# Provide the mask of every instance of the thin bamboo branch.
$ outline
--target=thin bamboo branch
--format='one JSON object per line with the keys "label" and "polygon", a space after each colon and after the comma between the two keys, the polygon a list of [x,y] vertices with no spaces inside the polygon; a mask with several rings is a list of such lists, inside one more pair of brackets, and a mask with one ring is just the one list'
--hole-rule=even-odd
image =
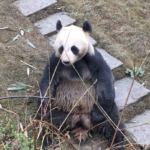
{"label": "thin bamboo branch", "polygon": [[33,132],[34,144],[34,150],[36,150],[36,122],[34,122],[33,125]]}
{"label": "thin bamboo branch", "polygon": [[21,60],[20,61],[20,62],[32,68],[37,69],[37,68]]}
{"label": "thin bamboo branch", "polygon": [[34,98],[47,99],[55,100],[55,98],[45,97],[38,96],[28,95],[23,95],[19,96],[12,96],[4,97],[0,97],[0,100],[6,99],[17,98]]}

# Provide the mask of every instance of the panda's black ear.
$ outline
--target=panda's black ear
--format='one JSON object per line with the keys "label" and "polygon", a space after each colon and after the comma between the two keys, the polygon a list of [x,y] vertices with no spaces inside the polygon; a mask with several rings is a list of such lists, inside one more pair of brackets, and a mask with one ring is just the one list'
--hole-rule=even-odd
{"label": "panda's black ear", "polygon": [[61,21],[59,19],[56,24],[56,30],[59,31],[61,30],[62,26]]}
{"label": "panda's black ear", "polygon": [[83,27],[82,28],[84,32],[88,32],[91,33],[92,32],[92,28],[90,23],[87,21],[86,20],[83,24]]}

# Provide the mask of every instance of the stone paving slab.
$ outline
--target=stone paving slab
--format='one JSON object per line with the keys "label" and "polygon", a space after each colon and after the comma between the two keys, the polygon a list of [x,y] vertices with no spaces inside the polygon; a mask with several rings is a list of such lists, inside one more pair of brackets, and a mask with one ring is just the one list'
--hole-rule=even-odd
{"label": "stone paving slab", "polygon": [[[128,130],[131,134],[131,135],[136,142],[141,144],[142,145],[147,144],[145,145],[149,145],[150,143],[150,110],[146,110],[143,114],[139,115],[138,115],[131,120],[130,123],[126,123],[125,125],[127,129],[127,132]],[[140,126],[137,126],[138,125],[139,125],[149,122],[149,124],[144,125]],[[131,127],[132,127],[134,128],[129,128],[130,126]],[[132,126],[136,126],[138,127],[134,127]]]}
{"label": "stone paving slab", "polygon": [[42,35],[51,35],[56,32],[56,24],[57,20],[61,20],[63,26],[67,26],[74,23],[76,20],[71,18],[64,13],[57,13],[55,14],[54,14],[37,22],[34,24],[39,30]]}
{"label": "stone paving slab", "polygon": [[2,105],[0,103],[0,108],[2,108]]}
{"label": "stone paving slab", "polygon": [[[116,96],[115,100],[117,105],[119,109],[119,110],[123,109],[124,104],[130,88],[132,82],[132,78],[126,77],[122,79],[115,82],[115,88]],[[139,83],[136,81],[135,80],[129,97],[127,104],[128,105],[135,102],[141,98],[142,97],[148,94],[149,92],[150,94],[150,91],[144,87]]]}
{"label": "stone paving slab", "polygon": [[97,48],[96,46],[96,49],[100,52],[104,59],[107,63],[109,66],[111,70],[118,67],[122,65],[123,63],[114,57],[109,54],[103,49]]}
{"label": "stone paving slab", "polygon": [[97,45],[97,41],[95,41],[90,35],[89,39],[90,37],[90,41],[93,46],[96,46]]}
{"label": "stone paving slab", "polygon": [[41,10],[57,2],[56,0],[19,0],[13,3],[15,4],[13,5],[17,6],[22,13],[23,15],[28,16]]}
{"label": "stone paving slab", "polygon": [[[49,43],[52,47],[56,39],[57,35],[57,34],[47,37],[49,38]],[[91,37],[90,36],[90,40],[93,46],[97,44],[97,42]]]}

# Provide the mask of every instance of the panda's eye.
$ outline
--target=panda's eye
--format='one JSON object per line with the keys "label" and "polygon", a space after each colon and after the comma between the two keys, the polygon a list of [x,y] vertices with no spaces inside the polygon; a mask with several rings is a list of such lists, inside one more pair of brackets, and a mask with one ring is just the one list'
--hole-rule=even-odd
{"label": "panda's eye", "polygon": [[79,49],[75,46],[73,46],[72,45],[71,50],[76,56],[79,52]]}
{"label": "panda's eye", "polygon": [[64,48],[63,47],[62,45],[58,50],[59,53],[62,54]]}

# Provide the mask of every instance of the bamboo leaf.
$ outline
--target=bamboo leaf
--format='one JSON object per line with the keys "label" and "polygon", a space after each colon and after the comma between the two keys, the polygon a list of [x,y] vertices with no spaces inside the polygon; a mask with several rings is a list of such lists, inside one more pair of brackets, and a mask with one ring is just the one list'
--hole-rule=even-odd
{"label": "bamboo leaf", "polygon": [[36,48],[27,38],[26,40],[27,42],[29,46],[30,46],[35,49]]}
{"label": "bamboo leaf", "polygon": [[89,137],[92,138],[93,138],[90,132],[89,133]]}
{"label": "bamboo leaf", "polygon": [[14,87],[12,87],[8,88],[9,91],[20,90],[22,90],[28,88],[24,85],[22,84],[18,84]]}
{"label": "bamboo leaf", "polygon": [[20,36],[21,37],[19,33],[18,35],[16,35],[13,39],[13,41],[17,40]]}

